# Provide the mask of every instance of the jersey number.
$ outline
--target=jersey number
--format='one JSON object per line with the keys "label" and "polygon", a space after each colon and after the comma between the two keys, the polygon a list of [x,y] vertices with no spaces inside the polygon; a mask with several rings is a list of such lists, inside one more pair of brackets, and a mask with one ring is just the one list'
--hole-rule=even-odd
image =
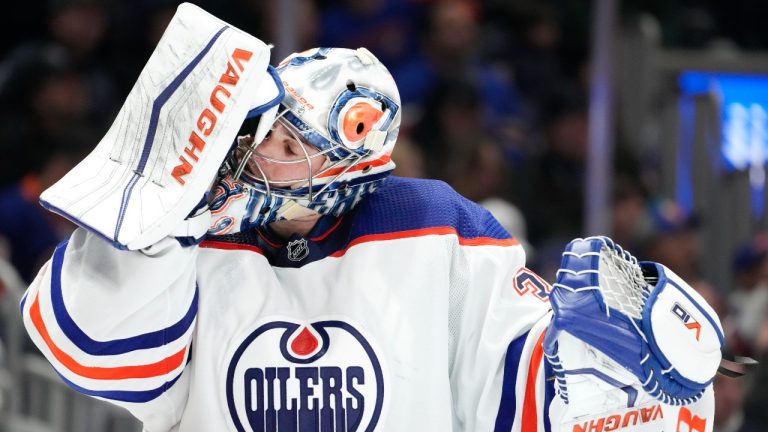
{"label": "jersey number", "polygon": [[543,280],[543,279],[527,268],[523,267],[517,273],[514,278],[514,287],[518,294],[521,296],[528,294],[532,295],[539,300],[544,302],[548,302],[551,289],[550,285]]}

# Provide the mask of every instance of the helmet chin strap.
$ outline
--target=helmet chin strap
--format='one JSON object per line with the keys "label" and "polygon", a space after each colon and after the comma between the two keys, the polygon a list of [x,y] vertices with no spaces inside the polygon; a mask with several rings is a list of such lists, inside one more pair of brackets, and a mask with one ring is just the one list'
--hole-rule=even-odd
{"label": "helmet chin strap", "polygon": [[[276,212],[277,220],[294,220],[320,214],[316,211],[299,204],[295,199],[286,199]],[[322,172],[331,162],[327,159],[319,171]],[[312,185],[311,180],[300,186],[308,186],[311,191]],[[312,174],[310,169],[310,171],[310,177]]]}
{"label": "helmet chin strap", "polygon": [[371,130],[366,136],[364,141],[363,146],[366,150],[377,152],[381,151],[383,147],[386,140],[387,135],[387,131]]}

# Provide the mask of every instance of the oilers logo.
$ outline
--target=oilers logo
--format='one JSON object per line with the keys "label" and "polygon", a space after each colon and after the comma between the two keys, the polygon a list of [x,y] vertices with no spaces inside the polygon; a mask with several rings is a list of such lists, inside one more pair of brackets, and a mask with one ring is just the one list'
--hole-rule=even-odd
{"label": "oilers logo", "polygon": [[384,394],[384,385],[381,365],[371,345],[357,329],[345,321],[327,320],[305,325],[285,321],[275,321],[261,325],[244,340],[232,356],[227,373],[227,401],[230,414],[236,430],[261,432],[286,431],[350,432],[355,431],[373,431],[380,418]]}

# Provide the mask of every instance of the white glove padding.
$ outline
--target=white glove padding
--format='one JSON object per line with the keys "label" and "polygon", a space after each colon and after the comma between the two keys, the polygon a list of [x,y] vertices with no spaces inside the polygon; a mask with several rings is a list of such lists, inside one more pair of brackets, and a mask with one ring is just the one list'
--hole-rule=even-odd
{"label": "white glove padding", "polygon": [[575,421],[602,413],[628,408],[635,408],[656,401],[643,392],[639,382],[633,374],[610,358],[596,349],[566,332],[560,332],[557,341],[557,351],[544,354],[552,367],[556,379],[555,390],[565,404],[563,418],[569,421]]}
{"label": "white glove padding", "polygon": [[704,395],[700,399],[694,403],[686,406],[675,406],[664,404],[662,406],[664,421],[663,431],[711,432],[713,431],[715,410],[715,399],[712,384],[705,391]]}
{"label": "white glove padding", "polygon": [[41,196],[42,205],[101,236],[118,248],[136,250],[149,246],[177,230],[210,186],[229,151],[245,118],[257,115],[274,116],[274,109],[282,98],[282,88],[274,72],[268,71],[270,48],[261,41],[229,25],[191,4],[181,4],[110,129],[91,154]]}
{"label": "white glove padding", "polygon": [[183,246],[191,246],[199,244],[207,234],[208,227],[210,226],[212,216],[207,201],[207,194],[188,217],[174,227],[174,229],[168,234]]}
{"label": "white glove padding", "polygon": [[644,392],[633,375],[609,358],[583,342],[563,332],[559,338],[559,356],[564,362],[554,359],[555,364],[572,372],[565,376],[567,390],[563,390],[559,379],[556,388],[561,397],[555,398],[550,407],[550,418],[554,431],[614,431],[651,432],[668,431],[713,432],[714,400],[711,384],[699,400],[686,406],[664,404]]}
{"label": "white glove padding", "polygon": [[[605,236],[574,240],[567,246],[550,297],[554,315],[544,341],[544,350],[554,367],[559,387],[568,388],[569,362],[560,351],[560,344],[566,345],[571,337],[581,341],[622,367],[636,378],[634,383],[620,382],[622,386],[629,384],[639,385],[651,396],[669,405],[687,405],[699,399],[711,383],[720,362],[723,334],[718,317],[701,296],[664,266],[654,263],[640,263]],[[604,372],[597,364],[596,372]]]}

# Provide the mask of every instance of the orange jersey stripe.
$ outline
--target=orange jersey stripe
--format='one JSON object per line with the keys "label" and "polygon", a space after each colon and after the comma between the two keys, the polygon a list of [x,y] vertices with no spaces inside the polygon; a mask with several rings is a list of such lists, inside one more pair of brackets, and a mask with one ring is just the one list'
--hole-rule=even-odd
{"label": "orange jersey stripe", "polygon": [[464,246],[484,246],[488,245],[499,246],[514,246],[520,243],[514,238],[502,239],[498,239],[486,237],[468,238],[459,237],[459,243]]}
{"label": "orange jersey stripe", "polygon": [[[344,255],[348,249],[358,244],[374,241],[389,240],[417,237],[432,235],[457,235],[456,229],[452,227],[434,227],[432,228],[425,228],[388,233],[367,235],[356,238],[345,248],[329,255],[335,257],[339,257]],[[506,246],[512,246],[520,243],[514,238],[504,239],[496,239],[484,237],[472,238],[465,238],[459,237],[459,244],[467,246],[479,246],[483,245]]]}
{"label": "orange jersey stripe", "polygon": [[270,241],[261,231],[257,229],[256,232],[259,237],[265,242],[273,248],[277,249],[285,245],[283,244],[278,244]]}
{"label": "orange jersey stripe", "polygon": [[[381,157],[377,159],[370,161],[364,161],[357,164],[345,172],[352,172],[359,171],[369,166],[376,167],[380,166],[385,165],[391,161],[391,156],[388,154],[386,154]],[[337,175],[344,172],[346,167],[336,167],[321,173],[317,178],[323,178]]]}
{"label": "orange jersey stripe", "polygon": [[258,253],[263,255],[264,253],[261,249],[255,246],[247,244],[232,243],[226,242],[217,241],[209,240],[205,240],[199,244],[199,247],[206,248],[218,249],[231,250],[247,250]]}
{"label": "orange jersey stripe", "polygon": [[325,232],[315,237],[309,239],[315,242],[320,241],[324,239],[334,231],[341,223],[344,219],[344,216],[341,216],[335,224]]}
{"label": "orange jersey stripe", "polygon": [[[401,231],[389,233],[372,234],[359,237],[350,242],[345,248],[328,255],[334,257],[341,257],[352,247],[359,244],[376,241],[401,239],[425,236],[430,235],[457,235],[456,229],[452,227],[435,227]],[[487,237],[467,238],[459,237],[459,244],[463,246],[513,246],[520,244],[515,238],[502,239],[498,239]],[[208,248],[230,250],[249,250],[263,255],[265,253],[261,249],[253,245],[223,242],[210,240],[207,240],[200,243],[199,247]],[[323,240],[321,238],[312,238],[313,241]],[[328,231],[334,230],[338,225],[338,223]],[[325,233],[322,237],[329,233]]]}
{"label": "orange jersey stripe", "polygon": [[543,349],[542,345],[546,330],[541,334],[536,343],[531,358],[528,370],[522,415],[522,426],[521,430],[526,431],[536,431],[538,426],[536,395],[536,385],[537,377],[542,360],[543,354]]}
{"label": "orange jersey stripe", "polygon": [[53,355],[61,364],[74,373],[85,378],[104,380],[115,380],[137,378],[150,378],[164,375],[180,366],[185,358],[186,347],[172,355],[155,363],[136,366],[102,367],[84,366],[59,348],[51,339],[41,315],[39,303],[39,292],[30,308],[30,317],[36,329]]}

